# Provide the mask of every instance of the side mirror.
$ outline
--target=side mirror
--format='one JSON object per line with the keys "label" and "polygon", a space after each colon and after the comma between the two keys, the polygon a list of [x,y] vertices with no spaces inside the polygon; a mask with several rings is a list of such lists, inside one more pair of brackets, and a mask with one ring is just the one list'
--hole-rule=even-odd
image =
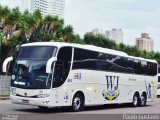
{"label": "side mirror", "polygon": [[52,63],[57,61],[57,58],[55,57],[51,58],[47,61],[46,69],[46,73],[51,73],[52,72],[51,69]]}
{"label": "side mirror", "polygon": [[5,60],[3,63],[2,71],[5,73],[7,72],[7,66],[9,62],[13,61],[13,57],[9,57],[6,59]]}

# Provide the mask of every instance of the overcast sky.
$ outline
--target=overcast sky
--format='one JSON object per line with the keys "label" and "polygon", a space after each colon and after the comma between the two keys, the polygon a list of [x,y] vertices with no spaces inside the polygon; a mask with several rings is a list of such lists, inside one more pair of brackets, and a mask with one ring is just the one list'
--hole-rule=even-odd
{"label": "overcast sky", "polygon": [[[154,38],[154,50],[156,51],[160,51],[160,0],[65,0],[65,24],[71,24],[74,28],[75,32],[81,35],[82,36],[87,32],[91,31],[92,29],[97,28],[104,30],[104,31],[109,29],[116,28],[120,28],[123,30],[124,36],[124,43],[127,44],[131,45],[135,45],[135,38],[139,38],[142,32],[150,33],[149,34],[149,35],[153,40]],[[0,0],[0,3],[5,4],[6,4],[12,7],[20,3],[21,0]]]}

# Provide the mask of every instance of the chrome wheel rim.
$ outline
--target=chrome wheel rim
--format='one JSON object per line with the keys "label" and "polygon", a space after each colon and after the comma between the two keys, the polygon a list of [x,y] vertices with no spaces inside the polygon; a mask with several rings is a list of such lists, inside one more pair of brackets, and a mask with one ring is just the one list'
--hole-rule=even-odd
{"label": "chrome wheel rim", "polygon": [[143,96],[141,96],[141,105],[143,106],[145,103],[145,97]]}
{"label": "chrome wheel rim", "polygon": [[137,106],[138,100],[137,96],[134,96],[133,101],[134,106]]}
{"label": "chrome wheel rim", "polygon": [[75,109],[79,109],[81,104],[81,101],[79,97],[75,97],[74,102],[73,100],[73,105]]}

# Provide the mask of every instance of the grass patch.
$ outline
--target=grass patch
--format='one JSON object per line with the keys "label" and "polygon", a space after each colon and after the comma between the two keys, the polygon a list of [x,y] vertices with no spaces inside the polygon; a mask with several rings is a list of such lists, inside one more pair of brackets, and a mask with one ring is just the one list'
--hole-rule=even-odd
{"label": "grass patch", "polygon": [[0,95],[0,97],[9,97],[9,95]]}
{"label": "grass patch", "polygon": [[4,100],[9,99],[9,95],[0,95],[0,100]]}

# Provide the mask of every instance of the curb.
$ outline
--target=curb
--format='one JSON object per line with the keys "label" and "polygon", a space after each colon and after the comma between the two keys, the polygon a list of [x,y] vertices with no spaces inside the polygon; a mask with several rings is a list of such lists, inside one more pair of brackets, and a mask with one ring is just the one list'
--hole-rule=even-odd
{"label": "curb", "polygon": [[0,100],[7,100],[11,98],[8,96],[4,97],[0,97]]}

